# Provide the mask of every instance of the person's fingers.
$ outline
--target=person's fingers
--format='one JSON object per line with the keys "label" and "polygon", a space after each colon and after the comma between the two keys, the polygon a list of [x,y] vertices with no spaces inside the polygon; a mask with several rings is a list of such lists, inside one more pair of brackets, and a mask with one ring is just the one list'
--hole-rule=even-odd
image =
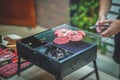
{"label": "person's fingers", "polygon": [[100,34],[103,36],[107,37],[112,35],[112,31],[108,29],[104,31]]}
{"label": "person's fingers", "polygon": [[98,20],[95,24],[95,25],[99,25],[99,21]]}
{"label": "person's fingers", "polygon": [[95,24],[95,25],[99,25],[99,20],[97,20]]}
{"label": "person's fingers", "polygon": [[98,27],[97,26],[96,30],[99,34],[101,31],[102,30]]}
{"label": "person's fingers", "polygon": [[[97,20],[95,25],[104,25],[105,24],[104,20],[107,19],[103,16],[101,17],[99,17],[98,20]],[[102,30],[101,27],[97,26],[99,27],[96,27],[96,30],[99,34]]]}
{"label": "person's fingers", "polygon": [[111,19],[107,19],[109,20],[104,20],[105,23],[112,23],[114,21]]}

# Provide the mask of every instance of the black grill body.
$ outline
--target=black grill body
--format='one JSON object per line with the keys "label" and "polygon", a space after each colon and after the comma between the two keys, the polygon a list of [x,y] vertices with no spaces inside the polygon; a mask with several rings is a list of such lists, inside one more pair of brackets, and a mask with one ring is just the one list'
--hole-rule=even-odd
{"label": "black grill body", "polygon": [[[18,55],[23,58],[29,61],[43,69],[48,72],[58,77],[62,78],[66,76],[76,70],[93,61],[96,60],[97,56],[97,46],[92,35],[91,39],[92,38],[90,42],[87,41],[87,43],[85,40],[76,42],[70,42],[66,44],[62,45],[55,44],[53,41],[53,39],[56,37],[52,34],[54,34],[54,30],[59,29],[57,28],[59,27],[55,28],[39,33],[23,39],[17,42],[17,47]],[[58,49],[64,53],[64,55],[63,57],[58,59],[54,57],[53,58],[50,54],[51,51],[56,51],[56,49]],[[68,28],[77,30],[77,28],[72,27],[68,27],[69,26],[67,25],[62,25],[62,27],[63,27],[67,26],[67,27]],[[61,29],[61,26],[60,27]]]}

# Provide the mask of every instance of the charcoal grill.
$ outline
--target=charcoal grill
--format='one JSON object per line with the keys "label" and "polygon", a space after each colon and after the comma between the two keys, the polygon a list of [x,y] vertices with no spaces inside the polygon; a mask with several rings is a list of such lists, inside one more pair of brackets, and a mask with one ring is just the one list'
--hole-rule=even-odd
{"label": "charcoal grill", "polygon": [[61,80],[66,76],[76,70],[93,61],[95,70],[89,73],[79,80],[83,80],[87,77],[95,72],[97,80],[99,80],[99,77],[96,62],[97,54],[97,44],[96,46],[97,37],[95,34],[85,31],[86,35],[83,40],[79,41],[70,41],[69,43],[63,44],[57,44],[53,42],[53,41],[56,36],[54,35],[54,31],[61,28],[65,28],[75,30],[81,30],[79,29],[66,24],[64,24],[59,26],[42,32],[28,37],[21,40],[17,41],[17,46],[18,56],[18,75],[20,75],[20,59],[23,58],[38,66],[43,69],[52,74],[55,75],[56,79],[57,80]]}

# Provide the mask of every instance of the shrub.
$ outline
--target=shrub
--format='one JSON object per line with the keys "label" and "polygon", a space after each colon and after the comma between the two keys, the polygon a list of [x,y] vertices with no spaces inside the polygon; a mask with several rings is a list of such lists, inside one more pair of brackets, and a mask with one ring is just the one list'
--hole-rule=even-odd
{"label": "shrub", "polygon": [[96,21],[98,16],[98,7],[99,3],[98,0],[80,0],[78,5],[76,4],[72,4],[70,9],[72,10],[70,11],[74,11],[74,13],[71,17],[71,24],[80,28],[80,29],[89,30],[87,31],[95,32],[95,30],[91,30],[89,27],[95,24]]}

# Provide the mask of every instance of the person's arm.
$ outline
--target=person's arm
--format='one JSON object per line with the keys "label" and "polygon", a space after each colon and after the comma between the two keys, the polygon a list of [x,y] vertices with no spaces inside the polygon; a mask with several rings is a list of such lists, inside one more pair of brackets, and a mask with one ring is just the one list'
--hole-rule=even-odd
{"label": "person's arm", "polygon": [[102,17],[106,17],[111,7],[111,2],[113,1],[109,0],[100,0],[99,9],[99,16],[100,20]]}
{"label": "person's arm", "polygon": [[[111,7],[111,2],[113,1],[109,0],[99,0],[99,10],[98,19],[96,23],[96,25],[104,25],[105,24],[104,20],[105,20],[108,13]],[[96,29],[99,34],[103,29],[103,27],[97,27]]]}

